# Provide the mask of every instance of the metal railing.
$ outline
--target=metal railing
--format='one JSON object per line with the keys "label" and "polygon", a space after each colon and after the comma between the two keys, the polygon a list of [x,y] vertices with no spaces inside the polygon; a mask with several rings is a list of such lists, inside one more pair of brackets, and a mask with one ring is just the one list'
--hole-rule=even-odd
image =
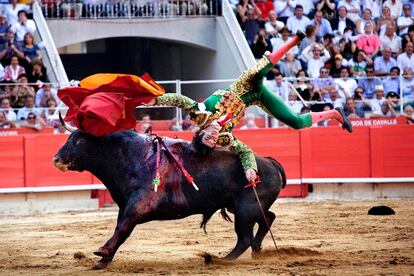
{"label": "metal railing", "polygon": [[[197,101],[197,96],[193,93],[194,89],[190,86],[197,85],[196,91],[203,91],[204,98],[208,96],[213,91],[221,87],[229,87],[227,86],[235,80],[233,79],[221,79],[217,80],[194,80],[188,81],[176,80],[158,81],[158,83],[166,87],[167,91],[179,94],[183,94]],[[394,91],[399,93],[400,97],[398,102],[400,113],[403,113],[404,105],[408,103],[414,103],[414,86],[411,88],[413,91],[403,91],[404,86],[400,84],[400,91]],[[333,103],[328,100],[319,100],[321,101],[313,100],[307,101],[298,99],[296,102],[292,101],[286,103],[291,106],[295,104],[300,104],[304,106],[310,106],[319,104],[324,105]],[[182,124],[184,115],[182,110],[176,107],[174,114],[170,113],[169,118],[167,115],[167,120],[176,119],[177,126]],[[77,85],[78,81],[73,81],[69,82],[59,82],[51,83],[54,90],[62,87],[66,87],[70,85]],[[253,113],[258,117],[265,117],[266,127],[272,126],[268,124],[268,115],[264,112],[260,111],[257,109],[250,109],[249,112]],[[17,84],[10,84],[0,83],[0,91],[4,89],[5,86],[15,86],[17,87],[23,85],[38,87],[39,83]],[[141,106],[136,109],[155,109],[159,110],[162,108],[172,108],[170,107],[147,107]],[[373,99],[364,99],[362,100],[355,100],[356,105],[369,102]],[[295,82],[297,78],[286,78],[282,81],[291,83]],[[369,118],[371,111],[364,111],[364,118]],[[43,113],[50,110],[46,108],[37,108]],[[399,76],[399,82],[402,84],[405,76]],[[289,89],[289,92],[299,95],[297,91],[293,89]],[[312,81],[313,79],[309,78],[305,78],[306,81]],[[358,77],[359,81],[367,77]],[[341,103],[345,104],[345,99],[343,98]],[[387,77],[383,77],[382,79],[389,78]],[[155,120],[160,119],[155,117]]]}
{"label": "metal railing", "polygon": [[117,19],[122,18],[126,19],[139,18],[167,18],[193,16],[216,16],[221,15],[221,1],[217,0],[157,0],[153,1],[147,0],[99,0],[93,1],[65,0],[61,2],[53,0],[41,0],[40,2],[44,16],[49,19]]}

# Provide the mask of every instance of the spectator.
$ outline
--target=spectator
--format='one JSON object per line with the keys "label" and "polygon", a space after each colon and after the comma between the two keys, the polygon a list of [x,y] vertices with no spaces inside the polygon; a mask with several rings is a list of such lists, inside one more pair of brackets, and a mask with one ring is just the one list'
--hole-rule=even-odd
{"label": "spectator", "polygon": [[355,77],[361,77],[366,75],[365,71],[368,64],[373,64],[373,60],[362,50],[358,49],[354,55],[354,59],[349,62],[348,65],[350,69],[350,73]]}
{"label": "spectator", "polygon": [[400,91],[400,81],[399,79],[400,71],[399,67],[393,67],[390,71],[390,76],[384,80],[383,81],[383,85],[385,93],[387,93],[393,91]]}
{"label": "spectator", "polygon": [[258,129],[258,125],[257,127],[255,120],[255,115],[252,113],[247,113],[245,116],[246,124],[244,125],[240,128],[241,130],[250,129]]}
{"label": "spectator", "polygon": [[334,0],[319,0],[317,4],[316,5],[316,9],[317,11],[321,11],[323,13],[323,17],[330,20],[330,19],[334,18],[335,14],[335,9],[336,5]]}
{"label": "spectator", "polygon": [[7,119],[7,117],[5,113],[5,112],[0,110],[0,128],[14,128],[15,126],[15,125],[11,120]]}
{"label": "spectator", "polygon": [[379,85],[377,86],[376,86],[374,91],[375,95],[375,96],[370,102],[371,106],[371,110],[374,112],[375,111],[380,112],[381,110],[381,106],[384,101],[386,101],[385,97],[384,96],[384,90],[383,85]]}
{"label": "spectator", "polygon": [[350,76],[350,72],[348,67],[343,67],[341,70],[341,78],[335,79],[335,82],[338,88],[340,88],[341,92],[339,92],[342,98],[343,97],[352,97],[357,86],[357,81],[356,83],[355,79],[348,77]]}
{"label": "spectator", "polygon": [[26,64],[26,69],[28,69],[28,65],[30,64],[32,60],[36,59],[41,60],[42,58],[41,50],[37,44],[34,44],[34,36],[30,33],[25,33],[24,38],[21,49],[21,52],[18,53],[20,58],[25,60]]}
{"label": "spectator", "polygon": [[356,24],[356,32],[359,34],[363,34],[364,32],[364,27],[366,23],[372,23],[373,27],[373,30],[377,29],[373,20],[372,14],[370,9],[366,9],[363,11],[362,18],[360,18],[355,22]]}
{"label": "spectator", "polygon": [[312,86],[309,81],[308,78],[306,71],[301,69],[302,70],[299,70],[296,76],[297,77],[296,81],[293,85],[293,86],[300,95],[305,101],[309,101],[311,97]]}
{"label": "spectator", "polygon": [[410,67],[406,67],[405,69],[404,67],[403,73],[402,88],[404,100],[405,103],[414,101],[414,75],[413,71]]}
{"label": "spectator", "polygon": [[374,63],[375,75],[378,76],[387,76],[393,67],[397,66],[397,63],[395,59],[391,57],[392,53],[392,52],[391,48],[387,47],[382,51],[382,56],[375,58]]}
{"label": "spectator", "polygon": [[365,93],[365,98],[369,99],[373,98],[375,89],[375,87],[382,84],[381,78],[375,77],[375,71],[373,65],[368,64],[365,69],[366,74],[366,78],[359,80],[358,86],[362,87]]}
{"label": "spectator", "polygon": [[260,59],[266,51],[272,51],[272,48],[270,40],[267,38],[265,29],[264,28],[260,28],[259,32],[256,36],[253,43],[252,47],[252,51],[254,56],[256,59]]}
{"label": "spectator", "polygon": [[348,15],[347,15],[350,20],[354,23],[359,19],[360,11],[361,11],[359,1],[353,0],[341,0],[343,1],[339,1],[338,6],[339,7],[343,6],[346,7]]}
{"label": "spectator", "polygon": [[348,12],[346,7],[342,5],[343,6],[340,5],[338,9],[338,17],[332,19],[331,24],[331,26],[335,35],[336,36],[341,37],[344,33],[345,28],[348,27],[353,31],[356,27],[353,21],[348,18],[347,16]]}
{"label": "spectator", "polygon": [[334,108],[339,107],[343,107],[345,103],[343,98],[340,97],[338,92],[336,88],[333,88],[329,90],[329,97],[326,99],[325,100],[326,102],[332,104]]}
{"label": "spectator", "polygon": [[[390,109],[392,109],[391,111],[393,114],[393,116],[397,116],[399,114],[397,114],[400,109],[400,95],[399,93],[394,91],[391,91],[386,94],[386,98],[389,104]],[[393,112],[394,111],[396,112]]]}
{"label": "spectator", "polygon": [[295,15],[288,18],[286,26],[288,30],[295,34],[296,34],[297,31],[305,31],[307,26],[311,23],[310,22],[309,18],[303,15],[303,7],[300,5],[296,5],[295,8]]}
{"label": "spectator", "polygon": [[25,120],[30,112],[40,116],[41,112],[40,109],[36,108],[35,105],[35,101],[34,96],[30,95],[27,95],[25,99],[25,106],[20,109],[19,110],[17,114],[17,120]]}
{"label": "spectator", "polygon": [[379,35],[379,36],[383,36],[386,30],[386,27],[390,25],[394,26],[394,28],[396,28],[396,24],[395,20],[391,17],[391,12],[389,7],[385,6],[383,6],[382,10],[382,14],[376,25],[376,30]]}
{"label": "spectator", "polygon": [[57,90],[53,88],[52,88],[51,84],[47,83],[45,83],[42,88],[37,91],[35,99],[35,106],[38,107],[48,107],[48,101],[51,99],[55,100],[56,102],[60,102],[58,97],[57,96]]}
{"label": "spectator", "polygon": [[35,83],[40,82],[44,83],[45,82],[49,82],[49,80],[47,76],[47,72],[45,67],[43,65],[42,61],[38,59],[33,59],[31,62],[27,77],[28,77],[28,82],[31,83]]}
{"label": "spectator", "polygon": [[363,118],[365,118],[365,114],[367,111],[371,111],[371,109],[369,101],[367,100],[366,99],[364,95],[364,90],[362,87],[358,86],[355,90],[353,98],[355,103],[356,113],[359,114],[364,115],[360,117]]}
{"label": "spectator", "polygon": [[[302,57],[303,61],[308,63],[308,67],[307,71],[308,75],[312,78],[315,78],[319,76],[319,71],[330,58],[330,55],[328,51],[324,48],[323,49],[323,55],[321,55],[322,53],[322,48],[320,44],[316,43],[314,44],[309,46],[305,48],[302,54]],[[312,54],[310,53],[312,50]]]}
{"label": "spectator", "polygon": [[267,33],[269,37],[276,37],[276,36],[278,33],[285,25],[282,21],[278,21],[277,18],[277,13],[273,10],[269,12],[269,21],[265,23],[264,28],[265,26],[266,33]]}
{"label": "spectator", "polygon": [[251,48],[252,46],[255,38],[259,31],[260,27],[259,21],[257,19],[257,15],[255,10],[250,8],[247,12],[247,18],[244,22],[245,30],[245,36],[248,43]]}
{"label": "spectator", "polygon": [[53,98],[49,98],[46,102],[45,106],[46,108],[42,114],[42,117],[47,121],[45,122],[49,125],[53,125],[53,122],[56,121],[57,117],[56,111],[57,103],[55,99]]}
{"label": "spectator", "polygon": [[[311,21],[311,25],[315,26],[315,31],[317,39],[318,40],[326,35],[326,34],[331,33],[332,33],[332,28],[330,23],[327,19],[323,18],[323,14],[322,11],[316,11],[314,19]],[[327,1],[329,0],[324,0],[324,2]]]}
{"label": "spectator", "polygon": [[11,31],[9,31],[6,36],[7,42],[3,45],[1,46],[0,51],[0,59],[3,66],[5,66],[9,65],[11,61],[11,57],[15,55],[24,55],[19,45],[15,39],[15,34]]}
{"label": "spectator", "polygon": [[331,76],[329,76],[329,69],[324,67],[322,67],[321,69],[320,67],[320,72],[319,77],[315,78],[312,83],[313,85],[313,90],[314,94],[315,92],[320,93],[321,97],[323,98],[327,98],[330,90],[335,87],[335,83]]}
{"label": "spectator", "polygon": [[314,14],[315,12],[315,2],[317,2],[317,0],[296,0],[296,5],[301,5],[303,8],[303,14],[308,17]]}
{"label": "spectator", "polygon": [[13,109],[11,108],[10,101],[8,98],[3,98],[2,100],[1,98],[1,103],[0,105],[1,109],[5,114],[6,119],[10,121],[16,121],[17,116]]}
{"label": "spectator", "polygon": [[414,25],[413,25],[408,28],[408,34],[404,36],[403,37],[402,44],[402,48],[405,49],[405,47],[408,42],[410,42],[414,43]]}
{"label": "spectator", "polygon": [[274,5],[272,1],[266,0],[257,0],[256,2],[256,6],[260,13],[258,13],[259,17],[260,18],[258,18],[261,23],[261,26],[263,26],[265,22],[269,21],[269,12],[274,10]]}
{"label": "spectator", "polygon": [[12,56],[10,65],[6,66],[6,67],[4,70],[4,79],[11,81],[16,81],[20,75],[25,74],[25,70],[24,67],[20,66],[18,56]]}
{"label": "spectator", "polygon": [[406,105],[404,108],[404,112],[400,115],[407,119],[407,124],[413,125],[414,123],[414,110],[413,106],[410,105]]}
{"label": "spectator", "polygon": [[26,121],[21,124],[20,126],[25,128],[29,128],[33,129],[37,131],[41,131],[44,126],[46,126],[46,124],[42,118],[38,115],[36,113],[30,112],[27,114]]}
{"label": "spectator", "polygon": [[30,9],[30,7],[24,4],[20,4],[19,5],[18,0],[11,0],[11,4],[7,5],[4,11],[5,16],[6,14],[7,20],[11,26],[18,22],[18,14],[20,10],[29,11]]}
{"label": "spectator", "polygon": [[0,11],[0,44],[2,44],[6,42],[6,36],[9,30],[10,26],[8,22],[7,23],[7,19],[3,12]]}
{"label": "spectator", "polygon": [[363,10],[369,9],[371,11],[373,19],[378,19],[380,16],[380,1],[372,0],[363,0],[361,1]]}
{"label": "spectator", "polygon": [[34,21],[30,19],[27,18],[27,12],[24,10],[20,10],[18,13],[18,22],[14,23],[11,27],[11,28],[16,35],[16,39],[18,42],[22,42],[26,33],[28,33],[33,34],[36,30],[36,26]]}
{"label": "spectator", "polygon": [[353,98],[346,98],[346,100],[344,108],[345,115],[349,118],[347,119],[353,119],[364,118],[364,114],[362,113],[363,114],[359,113],[358,115],[356,108],[355,107],[355,103]]}
{"label": "spectator", "polygon": [[373,33],[373,26],[372,22],[366,22],[364,26],[364,34],[360,35],[356,41],[356,45],[359,49],[363,50],[366,54],[372,57],[374,57],[379,51],[381,46],[381,42],[378,36],[378,35]]}
{"label": "spectator", "polygon": [[397,116],[397,114],[394,109],[390,106],[390,102],[386,101],[384,101],[381,105],[381,106],[380,110],[376,110],[372,112],[371,117],[371,118],[386,117],[392,117]]}
{"label": "spectator", "polygon": [[294,15],[294,10],[295,6],[294,1],[280,0],[274,0],[275,10],[279,17],[281,21],[283,21],[285,24],[287,21],[287,19]]}
{"label": "spectator", "polygon": [[339,78],[340,76],[342,67],[347,66],[348,64],[348,62],[344,59],[343,58],[341,54],[336,54],[335,56],[334,63],[330,69],[330,76],[332,76],[334,78]]}
{"label": "spectator", "polygon": [[[301,59],[302,59],[301,54],[306,47],[312,44],[316,43],[316,29],[314,25],[308,25],[306,28],[305,32],[307,35],[301,42],[299,45],[299,53],[298,58]],[[305,66],[306,68],[306,64],[304,64]]]}
{"label": "spectator", "polygon": [[[271,39],[272,47],[272,51],[274,51],[279,48],[283,46],[289,39],[289,30],[285,27],[280,30],[281,37],[277,38],[273,38]],[[289,54],[290,53],[294,55],[297,55],[299,50],[297,46],[295,46],[289,50]]]}
{"label": "spectator", "polygon": [[13,108],[19,108],[24,106],[26,99],[26,97],[30,95],[30,96],[34,97],[35,96],[35,92],[33,88],[27,85],[28,82],[27,77],[25,74],[21,74],[23,75],[20,75],[17,81],[17,85],[12,89],[10,100],[11,98],[11,104]]}
{"label": "spectator", "polygon": [[290,52],[286,53],[285,57],[279,64],[279,70],[281,74],[285,77],[296,77],[297,73],[302,69],[301,63],[295,58],[296,57]]}
{"label": "spectator", "polygon": [[247,19],[247,14],[248,10],[254,6],[255,8],[255,4],[253,0],[239,0],[239,2],[236,7],[237,12],[236,14],[236,18],[238,22],[242,29],[243,31],[245,28],[244,23]]}
{"label": "spectator", "polygon": [[4,80],[0,82],[1,83],[0,90],[0,99],[6,98],[10,98],[12,90],[13,90],[14,86],[14,82],[9,81],[5,80]]}
{"label": "spectator", "polygon": [[390,48],[394,56],[395,57],[397,57],[399,53],[400,54],[402,47],[402,41],[401,37],[397,36],[395,32],[395,28],[394,25],[387,25],[385,33],[380,38],[382,45],[381,49]]}
{"label": "spectator", "polygon": [[413,25],[414,25],[414,20],[412,15],[411,14],[411,8],[410,4],[404,4],[403,9],[403,15],[398,17],[397,22],[397,23],[399,30],[399,35],[402,36],[407,34],[408,32],[408,28]]}
{"label": "spectator", "polygon": [[356,38],[352,36],[352,30],[350,27],[346,27],[343,34],[342,38],[340,38],[338,42],[338,46],[342,55],[344,59],[344,60],[348,61],[352,59],[354,55],[357,48],[356,49],[356,44],[353,42],[357,39]]}
{"label": "spectator", "polygon": [[393,20],[397,20],[397,19],[402,13],[402,4],[400,0],[388,0],[383,3],[383,7],[388,7],[390,10],[390,14],[393,19]]}
{"label": "spectator", "polygon": [[289,92],[290,90],[289,83],[288,85],[287,81],[284,81],[281,73],[276,73],[275,76],[274,81],[269,82],[268,85],[268,86],[270,89],[272,91],[277,95],[284,101],[287,101]]}
{"label": "spectator", "polygon": [[288,98],[288,100],[287,105],[296,113],[300,113],[303,107],[303,103],[300,101],[299,100],[297,95],[294,91],[290,91]]}
{"label": "spectator", "polygon": [[414,54],[413,56],[414,48],[414,43],[410,42],[406,43],[405,52],[401,53],[398,57],[397,60],[397,64],[401,71],[402,69],[406,67],[410,67],[413,71],[414,69]]}
{"label": "spectator", "polygon": [[147,114],[143,116],[141,120],[141,124],[139,132],[140,133],[142,134],[148,132],[152,127],[152,123],[149,115]]}

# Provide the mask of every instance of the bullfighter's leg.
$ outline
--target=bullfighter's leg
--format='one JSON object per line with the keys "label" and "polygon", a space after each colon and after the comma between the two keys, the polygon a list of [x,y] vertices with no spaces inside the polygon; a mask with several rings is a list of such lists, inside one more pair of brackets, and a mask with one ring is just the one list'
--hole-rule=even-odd
{"label": "bullfighter's leg", "polygon": [[235,247],[229,254],[224,257],[225,260],[233,260],[239,257],[243,253],[244,253],[251,244],[253,237],[253,229],[255,222],[255,217],[252,213],[252,211],[247,208],[239,208],[235,207],[235,229],[237,236],[237,242]]}
{"label": "bullfighter's leg", "polygon": [[260,253],[261,249],[262,242],[265,236],[268,232],[268,224],[270,228],[271,226],[274,221],[276,217],[276,215],[272,212],[267,210],[266,215],[266,222],[262,216],[261,217],[258,221],[259,227],[257,232],[252,242],[252,253],[253,257],[256,254]]}

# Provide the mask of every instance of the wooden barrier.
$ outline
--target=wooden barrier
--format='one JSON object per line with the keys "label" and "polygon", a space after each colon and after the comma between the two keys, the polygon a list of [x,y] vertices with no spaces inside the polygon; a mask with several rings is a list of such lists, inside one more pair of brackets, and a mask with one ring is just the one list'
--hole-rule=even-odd
{"label": "wooden barrier", "polygon": [[[349,178],[414,177],[414,126],[406,125],[387,126],[356,127],[353,134],[349,134],[338,127],[316,128],[305,129],[300,131],[289,129],[273,129],[235,130],[234,135],[240,140],[244,142],[260,155],[273,157],[279,161],[285,169],[289,180],[295,184],[290,185],[283,191],[282,196],[294,196],[303,197],[307,195],[307,188],[301,179]],[[67,140],[68,135],[53,135],[49,134],[39,135],[28,134],[24,135],[0,137],[0,172],[2,176],[0,188],[11,188],[80,185],[100,183],[98,179],[89,173],[68,172],[62,173],[53,166],[52,159],[56,152]],[[171,137],[191,140],[193,133],[189,132],[159,132],[159,134]]]}

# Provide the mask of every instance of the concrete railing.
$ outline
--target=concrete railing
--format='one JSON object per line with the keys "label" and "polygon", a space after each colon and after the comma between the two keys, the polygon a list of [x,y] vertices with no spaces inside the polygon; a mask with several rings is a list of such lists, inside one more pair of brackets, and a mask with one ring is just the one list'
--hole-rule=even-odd
{"label": "concrete railing", "polygon": [[37,29],[37,34],[42,42],[42,45],[44,45],[47,56],[47,58],[45,61],[47,68],[52,71],[53,75],[50,79],[57,82],[64,83],[68,83],[68,78],[62,62],[56,47],[54,41],[42,12],[41,8],[38,2],[34,2],[32,7],[33,11],[33,17],[36,23]]}

